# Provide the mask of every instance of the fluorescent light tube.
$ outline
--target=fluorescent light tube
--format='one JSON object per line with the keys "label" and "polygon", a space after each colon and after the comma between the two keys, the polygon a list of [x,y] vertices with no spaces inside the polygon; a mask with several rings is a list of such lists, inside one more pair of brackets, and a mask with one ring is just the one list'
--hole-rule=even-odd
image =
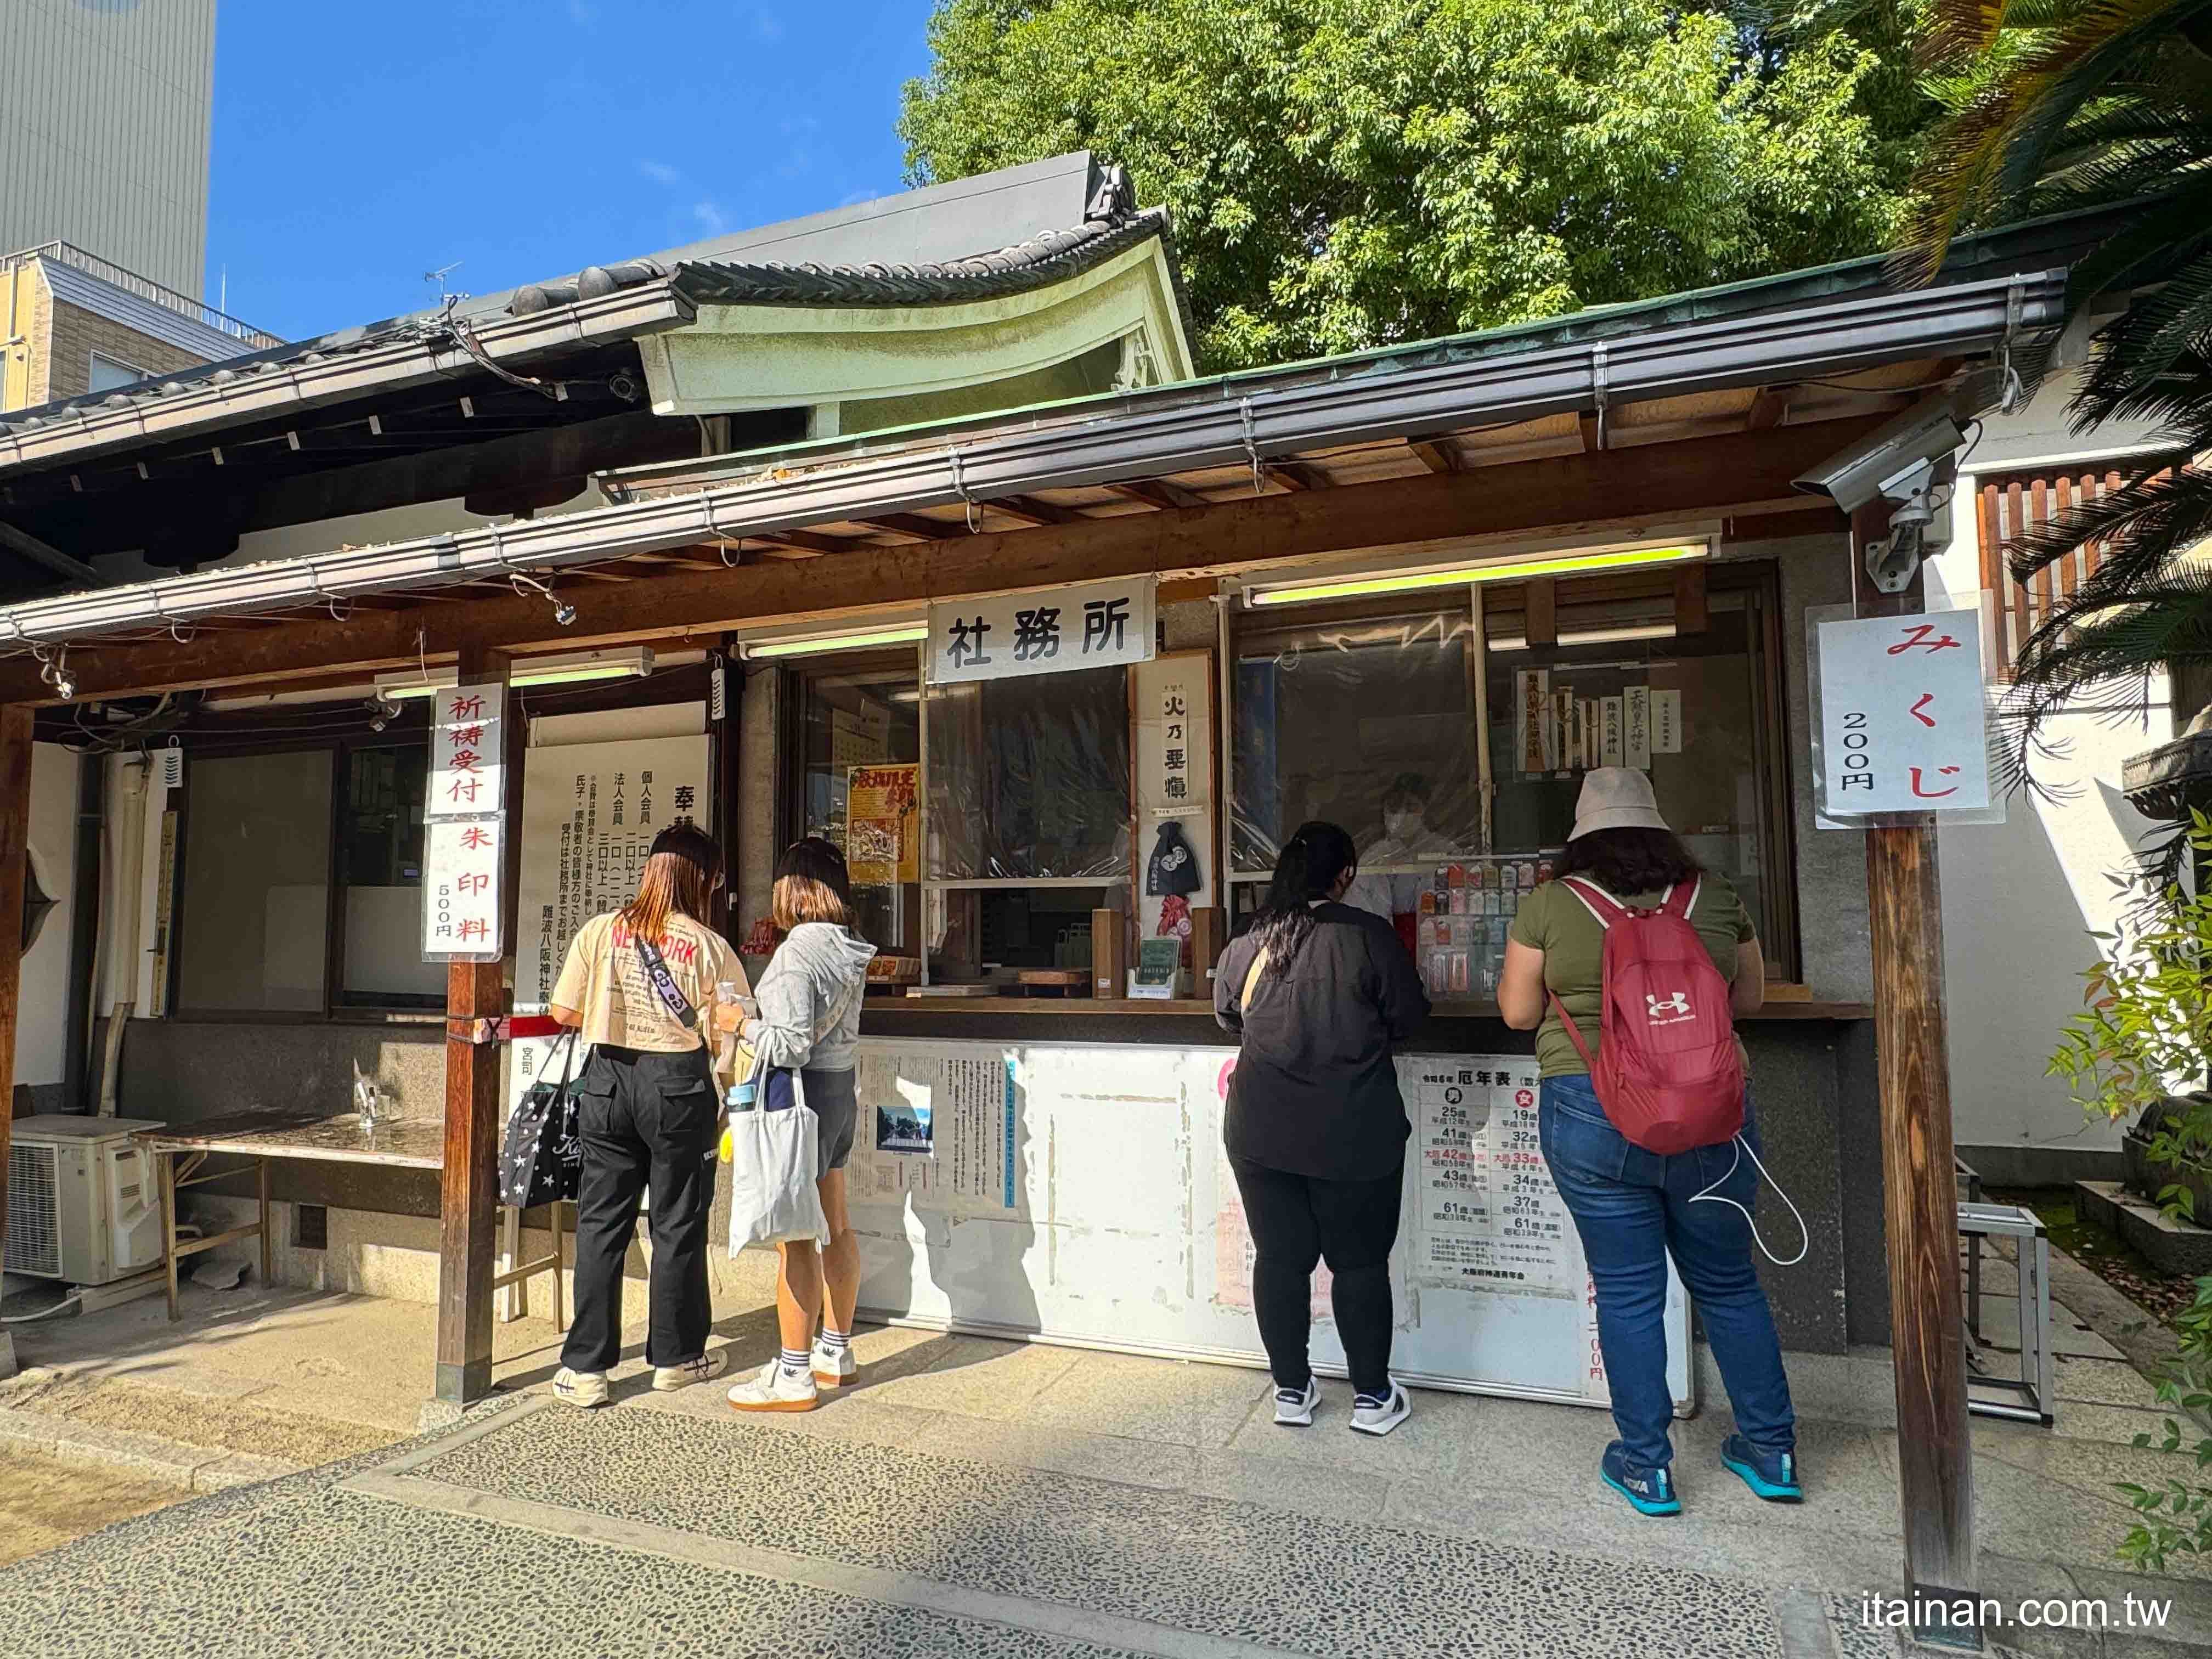
{"label": "fluorescent light tube", "polygon": [[1280,587],[1252,589],[1248,595],[1248,604],[1254,606],[1278,605],[1552,576],[1586,574],[1701,560],[1709,556],[1709,547],[1698,544],[1557,555],[1425,572],[1314,580]]}
{"label": "fluorescent light tube", "polygon": [[[510,671],[509,684],[520,688],[647,677],[653,671],[654,657],[648,648],[639,647],[515,660]],[[458,684],[456,671],[449,668],[434,672],[427,681],[419,672],[403,672],[377,677],[377,691],[388,697],[401,699],[431,696]]]}
{"label": "fluorescent light tube", "polygon": [[921,623],[889,625],[851,633],[783,637],[741,642],[740,653],[746,659],[773,659],[919,642],[927,637],[927,624]]}
{"label": "fluorescent light tube", "polygon": [[[1559,647],[1605,644],[1675,638],[1679,630],[1672,622],[1638,625],[1560,630],[1555,642]],[[1518,651],[1528,648],[1528,642],[1523,635],[1505,635],[1489,641],[1488,648],[1492,653]]]}

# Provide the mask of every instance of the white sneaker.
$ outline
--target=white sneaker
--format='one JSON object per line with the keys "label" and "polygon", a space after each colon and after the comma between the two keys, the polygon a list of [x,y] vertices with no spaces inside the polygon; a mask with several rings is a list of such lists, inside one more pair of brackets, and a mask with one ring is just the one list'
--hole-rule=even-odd
{"label": "white sneaker", "polygon": [[552,1384],[554,1397],[572,1407],[584,1409],[602,1407],[609,1403],[610,1393],[606,1374],[603,1372],[578,1372],[563,1366],[557,1370]]}
{"label": "white sneaker", "polygon": [[834,1350],[818,1340],[812,1347],[811,1369],[814,1380],[819,1388],[835,1389],[853,1384],[857,1379],[857,1363],[848,1344]]}
{"label": "white sneaker", "polygon": [[733,1408],[742,1412],[802,1412],[813,1410],[818,1402],[817,1387],[811,1371],[793,1376],[783,1370],[780,1358],[769,1360],[756,1376],[728,1389],[727,1399]]}
{"label": "white sneaker", "polygon": [[1365,1396],[1356,1396],[1351,1426],[1356,1431],[1378,1436],[1389,1434],[1411,1414],[1411,1402],[1407,1392],[1393,1380],[1389,1397],[1378,1403]]}
{"label": "white sneaker", "polygon": [[1303,1391],[1279,1389],[1275,1392],[1275,1425],[1284,1426],[1312,1426],[1315,1412],[1321,1401],[1321,1394],[1316,1379],[1310,1376]]}
{"label": "white sneaker", "polygon": [[671,1391],[711,1380],[723,1373],[727,1363],[726,1351],[716,1348],[677,1365],[654,1368],[652,1386],[657,1391]]}

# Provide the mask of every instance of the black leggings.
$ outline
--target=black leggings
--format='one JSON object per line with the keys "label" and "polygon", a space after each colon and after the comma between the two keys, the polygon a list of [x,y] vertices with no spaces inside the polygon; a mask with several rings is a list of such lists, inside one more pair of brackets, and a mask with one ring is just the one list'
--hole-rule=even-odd
{"label": "black leggings", "polygon": [[1316,1178],[1267,1168],[1232,1155],[1229,1159],[1239,1188],[1255,1252],[1252,1293],[1257,1322],[1277,1387],[1301,1390],[1311,1377],[1308,1356],[1311,1280],[1317,1261],[1325,1258],[1333,1273],[1332,1309],[1357,1393],[1384,1395],[1388,1391],[1394,1308],[1387,1261],[1399,1232],[1403,1167],[1378,1180],[1346,1181]]}

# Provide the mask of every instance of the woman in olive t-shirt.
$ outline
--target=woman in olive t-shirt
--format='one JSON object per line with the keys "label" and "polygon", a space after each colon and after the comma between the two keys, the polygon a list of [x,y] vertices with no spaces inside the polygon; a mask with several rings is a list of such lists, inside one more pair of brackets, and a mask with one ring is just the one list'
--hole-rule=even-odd
{"label": "woman in olive t-shirt", "polygon": [[[1607,767],[1588,775],[1557,878],[1524,900],[1511,929],[1498,991],[1501,1015],[1510,1027],[1538,1030],[1540,1144],[1555,1184],[1577,1225],[1595,1295],[1600,1343],[1620,1437],[1605,1451],[1601,1479],[1647,1516],[1678,1513],[1669,1434],[1673,1409],[1663,1318],[1670,1254],[1702,1317],[1733,1406],[1738,1431],[1724,1442],[1721,1462],[1764,1499],[1799,1499],[1793,1409],[1771,1310],[1755,1268],[1748,1210],[1756,1195],[1757,1168],[1732,1141],[1666,1157],[1634,1146],[1610,1123],[1559,1008],[1563,1006],[1594,1054],[1601,1035],[1602,926],[1564,878],[1578,877],[1628,907],[1656,908],[1677,884],[1696,884],[1689,920],[1730,989],[1734,1012],[1752,1012],[1764,999],[1764,960],[1743,902],[1726,878],[1703,869],[1660,816],[1649,778],[1638,769]],[[1741,1139],[1755,1152],[1759,1143],[1747,1091]]]}

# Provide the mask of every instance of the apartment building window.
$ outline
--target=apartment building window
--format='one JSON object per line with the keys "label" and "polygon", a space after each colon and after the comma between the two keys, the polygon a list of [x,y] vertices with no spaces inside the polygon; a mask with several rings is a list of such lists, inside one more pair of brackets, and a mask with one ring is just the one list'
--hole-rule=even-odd
{"label": "apartment building window", "polygon": [[149,378],[149,371],[94,350],[89,356],[88,389],[93,394],[110,391]]}

